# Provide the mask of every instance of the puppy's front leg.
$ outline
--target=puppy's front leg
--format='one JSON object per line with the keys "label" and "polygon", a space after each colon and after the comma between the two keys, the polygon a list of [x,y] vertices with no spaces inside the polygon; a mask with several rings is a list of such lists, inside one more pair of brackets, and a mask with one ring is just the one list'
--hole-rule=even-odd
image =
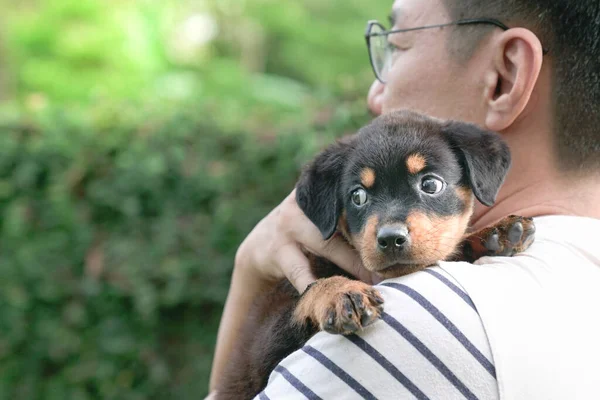
{"label": "puppy's front leg", "polygon": [[382,305],[384,301],[376,289],[366,283],[338,276],[318,280],[310,286],[301,297],[293,313],[293,318],[296,324],[303,325],[309,322],[330,333],[339,334],[349,334],[354,333],[376,321],[380,317],[383,310]]}

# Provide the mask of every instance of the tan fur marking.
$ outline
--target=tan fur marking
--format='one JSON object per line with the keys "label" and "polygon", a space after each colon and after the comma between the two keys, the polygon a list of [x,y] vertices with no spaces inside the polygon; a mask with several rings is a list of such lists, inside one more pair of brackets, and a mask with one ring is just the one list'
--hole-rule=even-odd
{"label": "tan fur marking", "polygon": [[467,230],[468,224],[474,209],[474,196],[472,192],[469,188],[461,187],[456,189],[457,194],[465,206],[464,212],[460,215],[445,217],[438,217],[428,216],[420,212],[415,212],[410,214],[407,219],[412,242],[412,253],[415,259],[430,262],[447,259],[453,255],[457,249],[458,244],[463,240],[467,234]]}
{"label": "tan fur marking", "polygon": [[345,284],[348,279],[343,277],[337,276],[318,280],[301,298],[294,311],[294,317],[298,323],[304,324],[307,319],[317,324],[327,317],[329,302],[329,298],[336,292],[336,288]]}
{"label": "tan fur marking", "polygon": [[372,169],[367,167],[362,170],[360,175],[361,179],[361,184],[366,188],[370,188],[374,186],[376,176],[375,171]]}
{"label": "tan fur marking", "polygon": [[373,271],[384,262],[384,256],[377,250],[377,227],[379,220],[377,216],[372,216],[367,219],[367,221],[361,233],[354,238],[354,243],[359,252],[362,262],[366,269]]}
{"label": "tan fur marking", "polygon": [[408,157],[406,162],[409,173],[414,175],[420,172],[424,169],[426,165],[426,161],[424,157],[420,154],[413,154]]}
{"label": "tan fur marking", "polygon": [[337,228],[338,230],[349,243],[352,244],[352,238],[350,234],[347,219],[347,215],[345,210],[344,210],[338,221],[338,225]]}
{"label": "tan fur marking", "polygon": [[462,240],[468,225],[470,215],[472,210],[467,208],[466,212],[460,215],[445,217],[429,216],[421,212],[412,212],[407,218],[407,222],[412,242],[411,251],[413,257],[415,261],[419,261],[425,264],[447,259],[456,251],[457,246]]}
{"label": "tan fur marking", "polygon": [[459,226],[465,226],[463,233],[463,241],[468,234],[468,225],[470,221],[472,215],[474,211],[475,197],[471,189],[466,187],[460,187],[456,190],[459,197],[463,202],[465,206],[465,210],[460,217]]}

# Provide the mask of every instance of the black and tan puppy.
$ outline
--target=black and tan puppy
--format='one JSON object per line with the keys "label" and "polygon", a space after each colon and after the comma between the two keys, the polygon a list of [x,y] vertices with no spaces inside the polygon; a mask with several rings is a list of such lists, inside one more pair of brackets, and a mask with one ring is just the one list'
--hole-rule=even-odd
{"label": "black and tan puppy", "polygon": [[[528,247],[533,238],[534,227],[531,219],[509,217],[495,226],[467,238],[466,231],[476,198],[485,205],[492,205],[510,165],[509,149],[497,134],[461,122],[445,122],[409,112],[396,112],[379,117],[356,134],[327,148],[305,169],[297,185],[297,203],[326,239],[335,234],[341,235],[358,251],[365,267],[385,278],[398,277],[424,268],[442,260],[464,258],[465,249],[469,260],[486,254],[511,255]],[[299,297],[289,281],[280,282],[257,300],[217,391],[218,399],[250,399],[265,387],[270,372],[285,356],[298,349],[318,330],[344,334],[353,333],[376,321],[381,314],[383,301],[374,287],[352,279],[339,268],[322,258],[310,256],[314,275],[320,278]]]}

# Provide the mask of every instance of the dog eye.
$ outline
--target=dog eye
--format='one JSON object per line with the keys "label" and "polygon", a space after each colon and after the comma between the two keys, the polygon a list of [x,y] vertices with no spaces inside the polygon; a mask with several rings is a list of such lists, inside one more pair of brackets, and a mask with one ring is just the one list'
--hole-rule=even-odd
{"label": "dog eye", "polygon": [[356,189],[352,194],[352,201],[356,206],[360,207],[364,205],[367,201],[367,194],[365,190],[363,189]]}
{"label": "dog eye", "polygon": [[421,190],[426,193],[432,195],[440,193],[445,187],[444,182],[438,178],[429,176],[424,178],[421,182]]}

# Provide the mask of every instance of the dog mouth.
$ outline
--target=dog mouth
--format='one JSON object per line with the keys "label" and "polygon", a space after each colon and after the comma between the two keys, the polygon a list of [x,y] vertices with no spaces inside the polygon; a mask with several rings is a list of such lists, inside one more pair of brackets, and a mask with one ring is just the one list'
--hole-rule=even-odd
{"label": "dog mouth", "polygon": [[402,276],[424,268],[428,265],[425,264],[406,260],[408,261],[402,261],[389,264],[375,270],[374,272],[378,275],[382,277],[387,279]]}

